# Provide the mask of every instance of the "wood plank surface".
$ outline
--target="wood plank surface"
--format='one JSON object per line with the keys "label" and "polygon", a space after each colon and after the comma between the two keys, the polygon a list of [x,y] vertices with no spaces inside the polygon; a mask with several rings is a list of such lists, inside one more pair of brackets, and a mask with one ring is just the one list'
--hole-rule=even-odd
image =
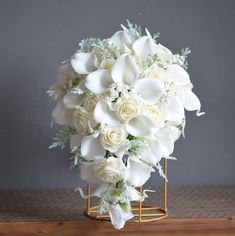
{"label": "wood plank surface", "polygon": [[127,223],[124,229],[118,230],[113,229],[110,223],[111,222],[88,221],[68,221],[34,222],[0,222],[0,236],[28,236],[30,235],[34,236],[38,235],[45,236],[59,236],[96,235],[136,235],[138,236],[143,235],[148,235],[167,236],[171,235],[180,236],[192,235],[197,236],[235,236],[235,219],[231,218],[200,218],[196,219],[166,219],[161,221],[148,223]]}

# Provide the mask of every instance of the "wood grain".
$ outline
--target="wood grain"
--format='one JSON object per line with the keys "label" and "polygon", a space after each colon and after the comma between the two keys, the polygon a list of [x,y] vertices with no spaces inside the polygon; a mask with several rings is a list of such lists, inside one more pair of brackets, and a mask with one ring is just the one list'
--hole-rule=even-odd
{"label": "wood grain", "polygon": [[34,236],[38,235],[45,236],[57,236],[98,235],[113,235],[111,236],[120,235],[148,235],[167,236],[171,235],[180,236],[192,235],[197,236],[221,236],[228,235],[235,236],[235,219],[231,218],[200,218],[196,219],[166,219],[158,222],[144,223],[127,223],[124,229],[120,230],[114,230],[109,222],[89,221],[71,221],[37,222],[4,222],[0,223],[0,236],[27,236],[31,235]]}

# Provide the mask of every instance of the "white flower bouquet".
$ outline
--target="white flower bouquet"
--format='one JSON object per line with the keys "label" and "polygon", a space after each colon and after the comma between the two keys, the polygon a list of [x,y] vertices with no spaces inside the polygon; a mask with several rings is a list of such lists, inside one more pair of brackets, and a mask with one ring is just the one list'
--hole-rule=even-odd
{"label": "white flower bouquet", "polygon": [[[185,121],[185,110],[195,111],[199,117],[201,105],[199,99],[192,91],[193,87],[187,72],[187,56],[190,52],[189,48],[184,49],[181,54],[174,54],[167,48],[157,42],[158,34],[152,36],[146,28],[146,35],[142,35],[140,26],[131,24],[128,20],[127,27],[122,25],[122,29],[109,38],[103,40],[92,38],[82,40],[79,44],[80,48],[72,57],[61,65],[56,82],[51,86],[48,93],[57,103],[52,113],[53,121],[60,125],[66,125],[65,129],[59,131],[50,148],[59,147],[63,148],[69,139],[72,156],[72,166],[78,166],[80,170],[82,179],[97,183],[99,187],[91,194],[100,198],[100,214],[108,210],[111,221],[115,228],[119,229],[123,227],[126,221],[133,217],[130,201],[143,201],[147,195],[139,192],[136,188],[144,185],[156,169],[163,178],[164,176],[160,163],[161,158],[174,159],[171,155],[174,148],[174,142],[184,133]],[[82,197],[84,194],[79,187]]]}

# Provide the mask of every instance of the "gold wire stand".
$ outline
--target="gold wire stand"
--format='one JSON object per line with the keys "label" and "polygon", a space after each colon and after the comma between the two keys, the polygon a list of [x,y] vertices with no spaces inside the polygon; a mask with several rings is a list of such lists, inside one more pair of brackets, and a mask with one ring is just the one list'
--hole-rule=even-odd
{"label": "gold wire stand", "polygon": [[[163,208],[156,206],[152,206],[144,205],[143,202],[138,202],[137,204],[133,204],[132,207],[132,211],[134,216],[133,221],[136,222],[146,222],[155,221],[166,218],[168,216],[167,207],[167,182],[165,178],[164,180],[163,193]],[[91,192],[91,187],[90,180],[88,180],[87,191],[87,197],[88,195],[87,202],[87,208],[84,214],[93,219],[98,220],[106,221],[110,221],[110,216],[106,213],[100,215],[98,210],[99,206],[97,205],[91,206],[91,196],[90,198]],[[167,178],[167,161],[168,160],[164,159],[164,173]],[[144,188],[140,187],[140,193],[143,194],[143,189]]]}

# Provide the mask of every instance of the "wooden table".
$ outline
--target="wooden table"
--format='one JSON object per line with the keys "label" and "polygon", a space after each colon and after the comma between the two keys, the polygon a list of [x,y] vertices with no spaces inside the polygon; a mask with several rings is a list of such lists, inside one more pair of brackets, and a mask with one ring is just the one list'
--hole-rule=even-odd
{"label": "wooden table", "polygon": [[[19,236],[38,235],[47,236],[51,235],[56,236],[89,235],[153,235],[162,236],[175,235],[179,236],[190,235],[204,235],[208,236],[227,235],[231,235],[235,236],[235,187],[186,187],[182,188],[170,188],[168,201],[169,217],[160,221],[147,223],[136,223],[128,222],[123,230],[114,230],[109,222],[102,222],[91,220],[84,216],[85,201],[81,199],[78,193],[70,190],[0,190],[0,235],[9,236]],[[161,189],[158,189],[156,193],[150,196],[149,204],[155,204],[162,201],[161,196]]]}

